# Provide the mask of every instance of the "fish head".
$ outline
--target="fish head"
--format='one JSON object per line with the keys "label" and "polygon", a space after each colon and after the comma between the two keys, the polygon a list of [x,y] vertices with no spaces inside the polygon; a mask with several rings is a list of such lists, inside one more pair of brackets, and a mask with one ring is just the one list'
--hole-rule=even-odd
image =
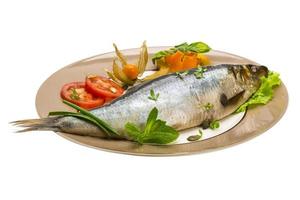
{"label": "fish head", "polygon": [[260,65],[247,64],[245,65],[236,65],[232,67],[232,71],[237,82],[245,88],[245,89],[250,87],[256,89],[260,86],[261,81],[261,77],[266,76],[267,76],[268,72],[268,68],[264,66]]}
{"label": "fish head", "polygon": [[[261,84],[261,77],[266,76],[267,76],[268,72],[268,68],[264,66],[258,65],[248,64],[244,64],[246,65],[234,65],[229,68],[231,71],[233,75],[234,79],[234,84],[230,87],[227,88],[233,88],[232,90],[237,94],[241,92],[242,91],[244,91],[243,95],[244,99],[248,99],[253,93],[257,91]],[[229,94],[231,95],[226,95],[228,96],[232,96],[235,94]]]}
{"label": "fish head", "polygon": [[260,65],[256,65],[248,64],[249,65],[245,65],[245,66],[249,72],[250,72],[253,77],[253,78],[257,78],[260,79],[260,77],[265,76],[267,76],[269,71],[267,67],[265,66]]}
{"label": "fish head", "polygon": [[222,93],[220,96],[220,102],[224,107],[227,113],[230,113],[245,102],[257,91],[261,84],[261,77],[265,76],[269,73],[267,67],[258,65],[246,64],[244,65],[231,65],[228,67],[231,76],[225,81],[223,83],[222,89]]}
{"label": "fish head", "polygon": [[264,66],[260,65],[255,65],[250,64],[246,65],[243,65],[242,71],[242,75],[246,81],[245,80],[246,85],[251,87],[252,88],[250,89],[255,91],[260,87],[261,83],[261,77],[269,75],[268,74],[268,68]]}

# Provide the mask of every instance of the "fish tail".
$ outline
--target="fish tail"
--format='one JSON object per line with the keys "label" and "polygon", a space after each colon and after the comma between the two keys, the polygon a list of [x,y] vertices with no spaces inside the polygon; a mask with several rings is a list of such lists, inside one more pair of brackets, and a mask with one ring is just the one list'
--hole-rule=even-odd
{"label": "fish tail", "polygon": [[58,119],[61,117],[57,116],[59,117],[50,117],[38,119],[31,119],[21,120],[10,122],[13,125],[18,127],[23,128],[23,129],[16,131],[18,133],[32,131],[48,130],[49,131],[59,131],[60,129],[58,125]]}

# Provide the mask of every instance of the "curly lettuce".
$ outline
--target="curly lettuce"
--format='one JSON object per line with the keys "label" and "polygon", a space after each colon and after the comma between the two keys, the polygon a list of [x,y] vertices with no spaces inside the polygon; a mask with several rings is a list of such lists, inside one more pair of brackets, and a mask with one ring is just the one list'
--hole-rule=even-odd
{"label": "curly lettuce", "polygon": [[268,103],[268,102],[272,100],[274,93],[274,89],[281,84],[281,81],[279,73],[273,72],[269,72],[268,76],[266,77],[261,77],[261,85],[258,90],[254,93],[250,99],[239,107],[236,111],[236,113],[242,112],[246,110],[249,106],[250,107],[258,105],[264,105]]}

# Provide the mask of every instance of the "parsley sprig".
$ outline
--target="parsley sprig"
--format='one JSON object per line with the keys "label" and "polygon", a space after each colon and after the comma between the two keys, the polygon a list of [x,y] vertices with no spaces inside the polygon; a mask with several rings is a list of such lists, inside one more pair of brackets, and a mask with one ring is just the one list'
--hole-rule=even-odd
{"label": "parsley sprig", "polygon": [[148,99],[155,101],[157,101],[160,94],[159,93],[155,94],[154,90],[152,88],[150,91],[150,96],[148,96]]}
{"label": "parsley sprig", "polygon": [[188,75],[189,71],[186,71],[182,72],[176,72],[176,76],[179,78],[183,80],[184,76]]}
{"label": "parsley sprig", "polygon": [[207,72],[207,69],[200,66],[195,70],[194,74],[197,79],[203,78],[203,74],[206,70]]}

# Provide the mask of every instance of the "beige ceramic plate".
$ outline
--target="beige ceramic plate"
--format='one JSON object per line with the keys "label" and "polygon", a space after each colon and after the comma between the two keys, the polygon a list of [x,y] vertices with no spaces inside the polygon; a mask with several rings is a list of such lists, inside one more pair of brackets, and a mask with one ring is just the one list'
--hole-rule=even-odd
{"label": "beige ceramic plate", "polygon": [[[139,145],[133,142],[125,141],[117,141],[83,136],[79,136],[63,133],[58,134],[74,142],[99,149],[129,154],[140,155],[151,155],[155,156],[191,154],[220,148],[236,144],[251,138],[265,131],[274,125],[282,116],[287,108],[288,100],[288,95],[285,87],[283,84],[275,90],[275,96],[271,102],[264,106],[259,106],[253,109],[250,109],[238,123],[230,129],[222,133],[208,139],[195,142],[167,145]],[[104,69],[110,69],[112,62],[112,58],[116,55],[112,52],[85,59],[67,66],[56,72],[43,83],[38,92],[36,98],[36,105],[37,111],[40,117],[46,117],[50,111],[65,110],[72,110],[62,103],[59,94],[62,85],[69,82],[84,80],[86,75],[91,74],[105,74]],[[227,53],[213,50],[207,54],[213,64],[229,63],[236,64],[255,63],[245,58]],[[139,53],[139,49],[130,49],[122,51],[131,63],[135,63]],[[169,47],[152,47],[148,49],[150,55],[160,50],[168,48]],[[149,60],[147,68],[149,70],[154,69]]]}

